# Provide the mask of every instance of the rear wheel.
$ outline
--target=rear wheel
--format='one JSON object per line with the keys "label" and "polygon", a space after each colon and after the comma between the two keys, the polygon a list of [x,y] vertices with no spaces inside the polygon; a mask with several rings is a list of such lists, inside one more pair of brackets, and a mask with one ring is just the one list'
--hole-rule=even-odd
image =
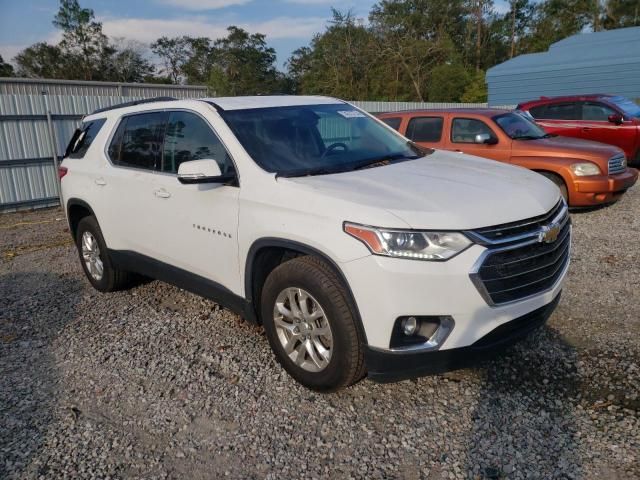
{"label": "rear wheel", "polygon": [[557,185],[565,201],[568,203],[569,200],[568,195],[568,190],[566,184],[562,178],[558,175],[554,173],[548,172],[537,172],[539,173],[547,178],[553,182]]}
{"label": "rear wheel", "polygon": [[315,257],[307,256],[293,259],[278,266],[267,278],[262,291],[261,309],[263,324],[271,346],[279,362],[294,379],[309,388],[321,391],[332,391],[357,382],[364,374],[364,353],[363,342],[356,323],[355,316],[349,304],[346,290],[331,268]]}
{"label": "rear wheel", "polygon": [[81,219],[78,225],[76,233],[76,242],[82,267],[88,279],[94,288],[103,292],[108,292],[122,289],[128,286],[131,280],[131,273],[115,268],[112,263],[99,226],[94,216],[89,216]]}

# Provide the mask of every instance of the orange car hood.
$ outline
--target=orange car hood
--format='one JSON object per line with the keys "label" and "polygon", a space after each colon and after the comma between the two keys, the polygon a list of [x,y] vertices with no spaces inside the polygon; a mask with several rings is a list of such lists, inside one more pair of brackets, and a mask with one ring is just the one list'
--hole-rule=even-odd
{"label": "orange car hood", "polygon": [[512,146],[512,155],[516,157],[525,157],[530,156],[581,159],[587,160],[596,163],[602,167],[606,167],[609,158],[623,151],[617,147],[597,142],[567,137],[557,136],[535,140],[514,140]]}

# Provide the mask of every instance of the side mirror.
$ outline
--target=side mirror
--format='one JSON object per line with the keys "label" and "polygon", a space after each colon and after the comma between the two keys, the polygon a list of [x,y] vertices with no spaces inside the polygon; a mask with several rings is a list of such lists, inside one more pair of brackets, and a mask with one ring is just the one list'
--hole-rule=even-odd
{"label": "side mirror", "polygon": [[217,162],[211,159],[202,159],[183,162],[179,165],[178,172],[178,179],[181,183],[186,184],[217,183],[226,183],[235,178],[235,174],[225,174],[223,175]]}
{"label": "side mirror", "polygon": [[608,121],[617,125],[619,125],[623,123],[623,117],[622,115],[618,113],[615,113],[608,116]]}
{"label": "side mirror", "polygon": [[477,134],[474,139],[474,143],[479,144],[484,144],[493,145],[498,143],[498,140],[494,137],[487,133],[483,133],[481,134]]}

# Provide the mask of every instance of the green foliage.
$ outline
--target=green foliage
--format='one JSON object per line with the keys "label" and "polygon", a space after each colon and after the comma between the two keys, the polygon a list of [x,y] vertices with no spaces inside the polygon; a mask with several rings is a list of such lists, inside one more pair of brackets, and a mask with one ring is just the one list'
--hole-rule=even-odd
{"label": "green foliage", "polygon": [[470,80],[470,75],[466,68],[460,64],[442,64],[432,68],[428,90],[428,101],[433,102],[460,102],[462,96],[465,92]]}
{"label": "green foliage", "polygon": [[226,37],[216,40],[211,49],[212,66],[209,78],[208,84],[216,95],[241,95],[278,92],[282,85],[275,66],[276,56],[275,50],[267,45],[265,36],[261,34],[250,34],[241,28],[234,26],[230,26]]}
{"label": "green foliage", "polygon": [[466,103],[486,103],[488,98],[487,85],[485,79],[485,71],[476,71],[470,78],[465,90],[460,99],[461,102]]}
{"label": "green foliage", "polygon": [[14,74],[13,66],[11,64],[5,63],[1,55],[0,56],[0,77],[12,77]]}

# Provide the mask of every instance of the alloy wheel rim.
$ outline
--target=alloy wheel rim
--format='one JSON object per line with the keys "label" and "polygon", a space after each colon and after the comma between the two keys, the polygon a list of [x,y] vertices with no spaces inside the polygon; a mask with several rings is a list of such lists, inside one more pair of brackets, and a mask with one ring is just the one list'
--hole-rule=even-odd
{"label": "alloy wheel rim", "polygon": [[100,249],[97,240],[91,232],[85,231],[82,236],[81,247],[83,259],[87,270],[93,279],[99,281],[103,278],[104,268],[103,263],[100,257]]}
{"label": "alloy wheel rim", "polygon": [[320,372],[328,366],[332,356],[333,338],[330,324],[320,303],[306,291],[300,288],[286,288],[278,295],[275,303],[273,315],[277,336],[286,354],[298,367],[310,372]]}

